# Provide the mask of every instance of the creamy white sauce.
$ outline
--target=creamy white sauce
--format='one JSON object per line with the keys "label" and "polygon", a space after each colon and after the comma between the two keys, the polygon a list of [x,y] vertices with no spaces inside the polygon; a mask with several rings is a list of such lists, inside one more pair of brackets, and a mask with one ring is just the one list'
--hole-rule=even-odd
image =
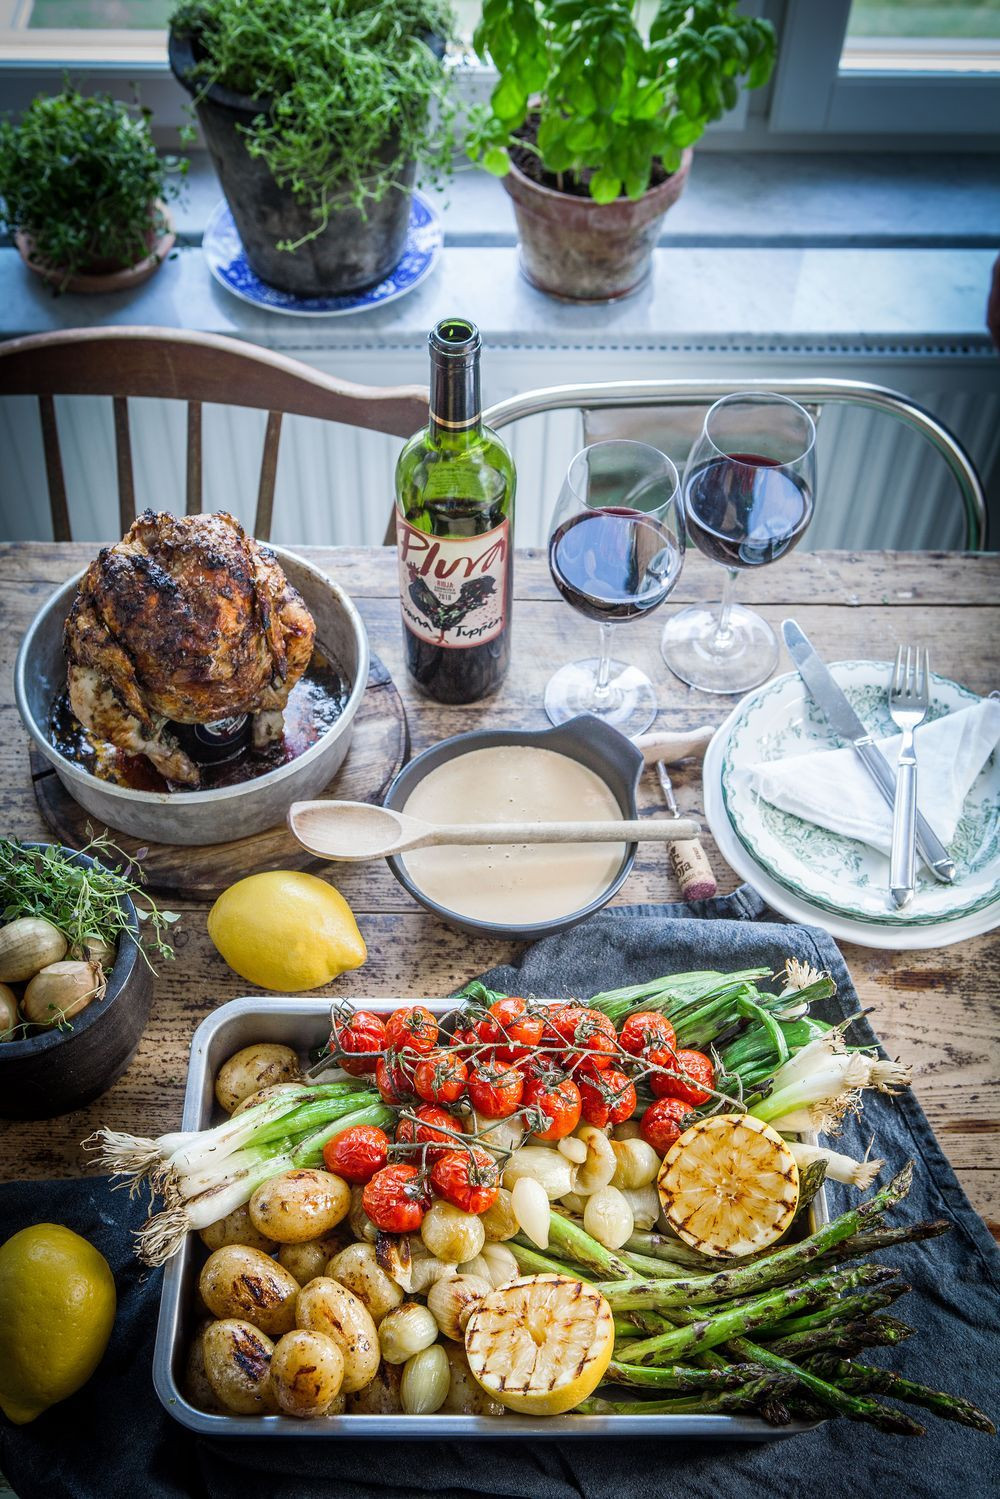
{"label": "creamy white sauce", "polygon": [[[412,851],[402,861],[414,884],[439,904],[460,915],[510,925],[532,924],[564,916],[581,909],[603,892],[619,870],[627,845],[620,842],[595,844],[443,846]],[[537,747],[512,745],[472,751],[436,767],[413,789],[403,810],[408,814],[438,824],[538,821],[622,821],[622,813],[612,792],[599,776],[570,757]]]}

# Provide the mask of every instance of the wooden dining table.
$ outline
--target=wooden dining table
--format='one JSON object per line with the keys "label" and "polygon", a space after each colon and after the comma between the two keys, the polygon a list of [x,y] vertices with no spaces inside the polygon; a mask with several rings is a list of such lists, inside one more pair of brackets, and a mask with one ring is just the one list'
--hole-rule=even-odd
{"label": "wooden dining table", "polygon": [[[972,1203],[1000,1239],[1000,930],[935,950],[889,952],[845,944],[842,949],[859,995],[889,1053],[913,1064],[915,1090]],[[899,642],[927,644],[933,669],[984,695],[1000,686],[1000,557],[984,554],[796,552],[777,565],[742,574],[739,596],[776,626],[792,612],[827,660],[892,657]],[[78,1175],[91,1169],[79,1144],[98,1124],[151,1136],[178,1127],[192,1032],[213,1008],[249,990],[216,953],[206,931],[207,901],[169,900],[181,918],[174,929],[175,961],[159,965],[152,1012],[138,1052],[123,1077],[91,1107],[50,1120],[2,1123],[2,1176],[24,1178]],[[542,552],[517,552],[512,666],[503,687],[487,701],[463,707],[444,707],[422,697],[408,681],[403,664],[395,554],[390,549],[296,548],[347,588],[363,615],[373,646],[391,672],[405,704],[414,754],[448,735],[478,727],[545,727],[542,689],[559,664],[594,652],[597,630],[558,597]],[[512,943],[457,934],[415,905],[383,864],[338,866],[333,878],[353,909],[368,946],[367,963],[320,992],[332,998],[437,996],[517,952]],[[34,614],[55,587],[94,556],[96,543],[0,545],[0,715],[0,803],[7,837],[50,839],[33,794],[28,745],[12,696],[12,666],[20,639]],[[665,617],[674,607],[719,596],[721,569],[691,553],[676,591],[661,610],[618,628],[615,653],[644,667],[657,686],[660,729],[721,723],[734,701],[691,690],[675,679],[661,661],[657,643]],[[679,899],[663,845],[645,844],[616,902],[665,902]],[[692,759],[671,770],[683,814],[704,818],[700,761]],[[723,894],[740,884],[705,829],[703,840]],[[662,810],[662,794],[650,773],[642,776],[641,811]]]}

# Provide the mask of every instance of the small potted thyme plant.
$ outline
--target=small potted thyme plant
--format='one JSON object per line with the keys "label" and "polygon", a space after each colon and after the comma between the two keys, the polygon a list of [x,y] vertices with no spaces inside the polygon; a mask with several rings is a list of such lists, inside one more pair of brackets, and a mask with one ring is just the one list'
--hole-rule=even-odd
{"label": "small potted thyme plant", "polygon": [[149,112],[100,94],[85,96],[68,84],[58,95],[37,95],[19,120],[0,120],[0,196],[3,200],[2,218],[27,265],[61,291],[102,292],[135,286],[155,272],[175,242],[165,200],[177,196],[187,161],[158,156],[149,127]]}
{"label": "small potted thyme plant", "polygon": [[448,168],[452,147],[443,50],[454,26],[449,0],[254,0],[181,0],[171,17],[169,55],[174,73],[190,95],[251,268],[268,283],[299,296],[343,295],[375,285],[399,262],[406,236],[413,183],[420,171],[432,177]]}

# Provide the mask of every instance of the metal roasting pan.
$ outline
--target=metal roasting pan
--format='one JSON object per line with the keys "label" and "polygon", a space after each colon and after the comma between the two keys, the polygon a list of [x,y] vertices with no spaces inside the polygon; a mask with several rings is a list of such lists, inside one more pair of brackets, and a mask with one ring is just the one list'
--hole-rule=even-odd
{"label": "metal roasting pan", "polygon": [[[189,1403],[181,1391],[188,1341],[197,1318],[195,1300],[197,1274],[208,1253],[194,1233],[165,1267],[153,1360],[153,1380],[158,1397],[169,1415],[196,1433],[217,1437],[333,1439],[509,1438],[519,1439],[654,1436],[666,1439],[696,1436],[739,1441],[771,1440],[811,1429],[811,1423],[793,1423],[777,1429],[752,1416],[706,1415],[597,1416],[568,1414],[545,1419],[510,1414],[500,1417],[439,1413],[432,1415],[342,1415],[304,1420],[278,1415],[254,1417],[205,1413]],[[238,1049],[258,1041],[288,1044],[304,1054],[329,1038],[331,1000],[251,996],[227,1002],[202,1022],[193,1035],[181,1129],[203,1128],[220,1116],[214,1099],[214,1079],[221,1064]],[[414,1000],[353,998],[351,1002],[383,1014]],[[810,1230],[827,1220],[826,1204],[822,1192],[812,1204]],[[455,1008],[448,999],[423,1000],[439,1016]]]}
{"label": "metal roasting pan", "polygon": [[316,647],[329,656],[351,686],[348,700],[341,715],[303,755],[251,780],[211,790],[180,792],[150,792],[119,786],[94,775],[64,757],[50,742],[49,725],[53,700],[65,684],[64,625],[74,601],[82,572],[69,579],[44,602],[25,634],[16,659],[14,677],[16,703],[25,728],[70,795],[92,815],[112,828],[139,838],[170,845],[209,845],[247,836],[281,824],[292,801],[316,797],[329,785],[347,755],[356,717],[368,683],[369,645],[363,620],[346,592],[320,569],[288,550],[271,547],[290,582],[298,589],[316,622]]}

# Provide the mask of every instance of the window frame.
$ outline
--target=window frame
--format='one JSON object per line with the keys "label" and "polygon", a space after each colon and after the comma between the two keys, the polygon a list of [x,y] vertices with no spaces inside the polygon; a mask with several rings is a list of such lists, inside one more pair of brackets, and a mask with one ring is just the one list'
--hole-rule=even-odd
{"label": "window frame", "polygon": [[996,122],[1000,115],[1000,74],[913,70],[865,69],[841,70],[840,63],[852,0],[827,0],[819,7],[811,0],[787,0],[769,114],[769,130],[777,135],[798,133],[928,135],[955,137],[996,134]]}
{"label": "window frame", "polygon": [[[850,150],[895,148],[912,136],[920,149],[954,150],[959,143],[975,150],[996,148],[996,121],[1000,116],[1000,74],[881,69],[841,71],[839,64],[852,0],[742,0],[745,13],[769,17],[778,32],[778,61],[769,89],[753,95],[743,88],[736,108],[709,127],[700,149],[786,150],[794,144],[800,149],[835,149],[839,140]],[[170,72],[160,32],[80,32],[75,43],[67,31],[34,34],[37,43],[33,57],[18,56],[0,29],[0,97],[4,111],[22,112],[38,92],[58,92],[67,73],[85,90],[103,90],[115,97],[139,101],[153,111],[154,135],[159,145],[177,148],[180,127],[192,124],[189,98]],[[477,61],[468,47],[456,57],[458,90],[461,103],[486,102],[497,74]]]}

